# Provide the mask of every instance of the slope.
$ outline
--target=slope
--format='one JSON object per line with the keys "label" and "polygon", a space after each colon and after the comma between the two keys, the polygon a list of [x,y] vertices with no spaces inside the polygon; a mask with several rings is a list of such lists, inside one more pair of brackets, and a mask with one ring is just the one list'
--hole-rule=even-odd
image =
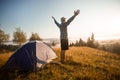
{"label": "slope", "polygon": [[[69,49],[66,53],[66,63],[62,64],[57,64],[53,63],[47,64],[44,68],[37,72],[20,72],[14,73],[10,72],[7,74],[9,74],[7,78],[9,78],[11,80],[44,80],[119,80],[120,78],[120,55],[114,53],[110,53],[105,51],[95,49],[87,47],[70,47],[70,51]],[[57,53],[58,57],[55,61],[59,61],[60,59],[60,48],[54,48],[56,53]],[[6,74],[2,75],[0,75],[0,78],[5,78]],[[2,61],[2,58],[1,59]]]}

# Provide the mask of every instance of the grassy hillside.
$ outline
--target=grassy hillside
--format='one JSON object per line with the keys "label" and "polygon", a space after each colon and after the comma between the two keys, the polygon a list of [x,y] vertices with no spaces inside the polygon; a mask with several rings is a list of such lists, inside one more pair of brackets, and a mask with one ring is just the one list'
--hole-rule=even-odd
{"label": "grassy hillside", "polygon": [[[66,53],[66,63],[62,64],[58,64],[52,63],[47,64],[44,68],[37,72],[17,72],[17,70],[14,74],[13,72],[3,73],[0,74],[0,80],[2,79],[9,80],[120,80],[120,55],[115,54],[99,50],[91,48],[85,47],[70,47],[70,51],[69,49]],[[11,53],[7,54],[0,54],[0,67],[5,63],[11,54]],[[54,61],[59,61],[60,59],[60,50],[59,48],[55,48],[56,53],[58,56],[58,58]]]}

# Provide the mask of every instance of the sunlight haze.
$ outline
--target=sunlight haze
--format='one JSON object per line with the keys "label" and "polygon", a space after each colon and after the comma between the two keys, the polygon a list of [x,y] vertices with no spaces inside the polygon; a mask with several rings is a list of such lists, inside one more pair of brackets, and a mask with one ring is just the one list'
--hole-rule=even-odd
{"label": "sunlight haze", "polygon": [[0,2],[0,24],[1,24],[0,28],[6,32],[4,33],[10,34],[11,39],[12,39],[13,33],[15,30],[15,28],[19,27],[27,34],[27,38],[29,38],[32,32],[38,33],[41,38],[59,38],[60,34],[59,29],[55,24],[51,16],[54,16],[59,23],[61,23],[60,20],[60,18],[64,16],[65,17],[68,19],[72,16],[74,15],[74,10],[80,9],[80,13],[71,23],[68,27],[68,37],[71,38],[80,39],[78,38],[87,39],[93,32],[94,34],[96,39],[100,40],[109,39],[120,39],[120,0],[20,0],[22,1],[14,0],[3,0],[1,1]]}

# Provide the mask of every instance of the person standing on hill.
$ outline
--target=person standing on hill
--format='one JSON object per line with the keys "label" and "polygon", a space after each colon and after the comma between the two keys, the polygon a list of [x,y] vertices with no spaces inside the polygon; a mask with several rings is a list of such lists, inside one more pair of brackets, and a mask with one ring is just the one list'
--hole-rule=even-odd
{"label": "person standing on hill", "polygon": [[52,17],[55,23],[58,27],[60,30],[60,35],[61,49],[61,62],[64,63],[65,61],[65,51],[69,49],[68,44],[68,40],[67,27],[73,20],[80,12],[80,10],[76,10],[78,11],[74,11],[74,15],[66,21],[66,18],[64,17],[61,18],[61,23],[60,25],[52,15]]}

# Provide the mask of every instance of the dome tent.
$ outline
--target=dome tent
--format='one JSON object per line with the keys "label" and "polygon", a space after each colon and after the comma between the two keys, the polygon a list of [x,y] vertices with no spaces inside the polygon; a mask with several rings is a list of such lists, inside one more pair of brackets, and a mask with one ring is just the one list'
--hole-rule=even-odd
{"label": "dome tent", "polygon": [[17,50],[14,52],[14,53],[9,59],[3,68],[3,69],[8,70],[12,70],[10,69],[16,70],[14,69],[25,70],[34,70],[38,69],[44,64],[48,63],[54,59],[57,58],[57,57],[53,49],[49,46],[43,42],[41,41],[33,41],[29,42],[25,44]]}

